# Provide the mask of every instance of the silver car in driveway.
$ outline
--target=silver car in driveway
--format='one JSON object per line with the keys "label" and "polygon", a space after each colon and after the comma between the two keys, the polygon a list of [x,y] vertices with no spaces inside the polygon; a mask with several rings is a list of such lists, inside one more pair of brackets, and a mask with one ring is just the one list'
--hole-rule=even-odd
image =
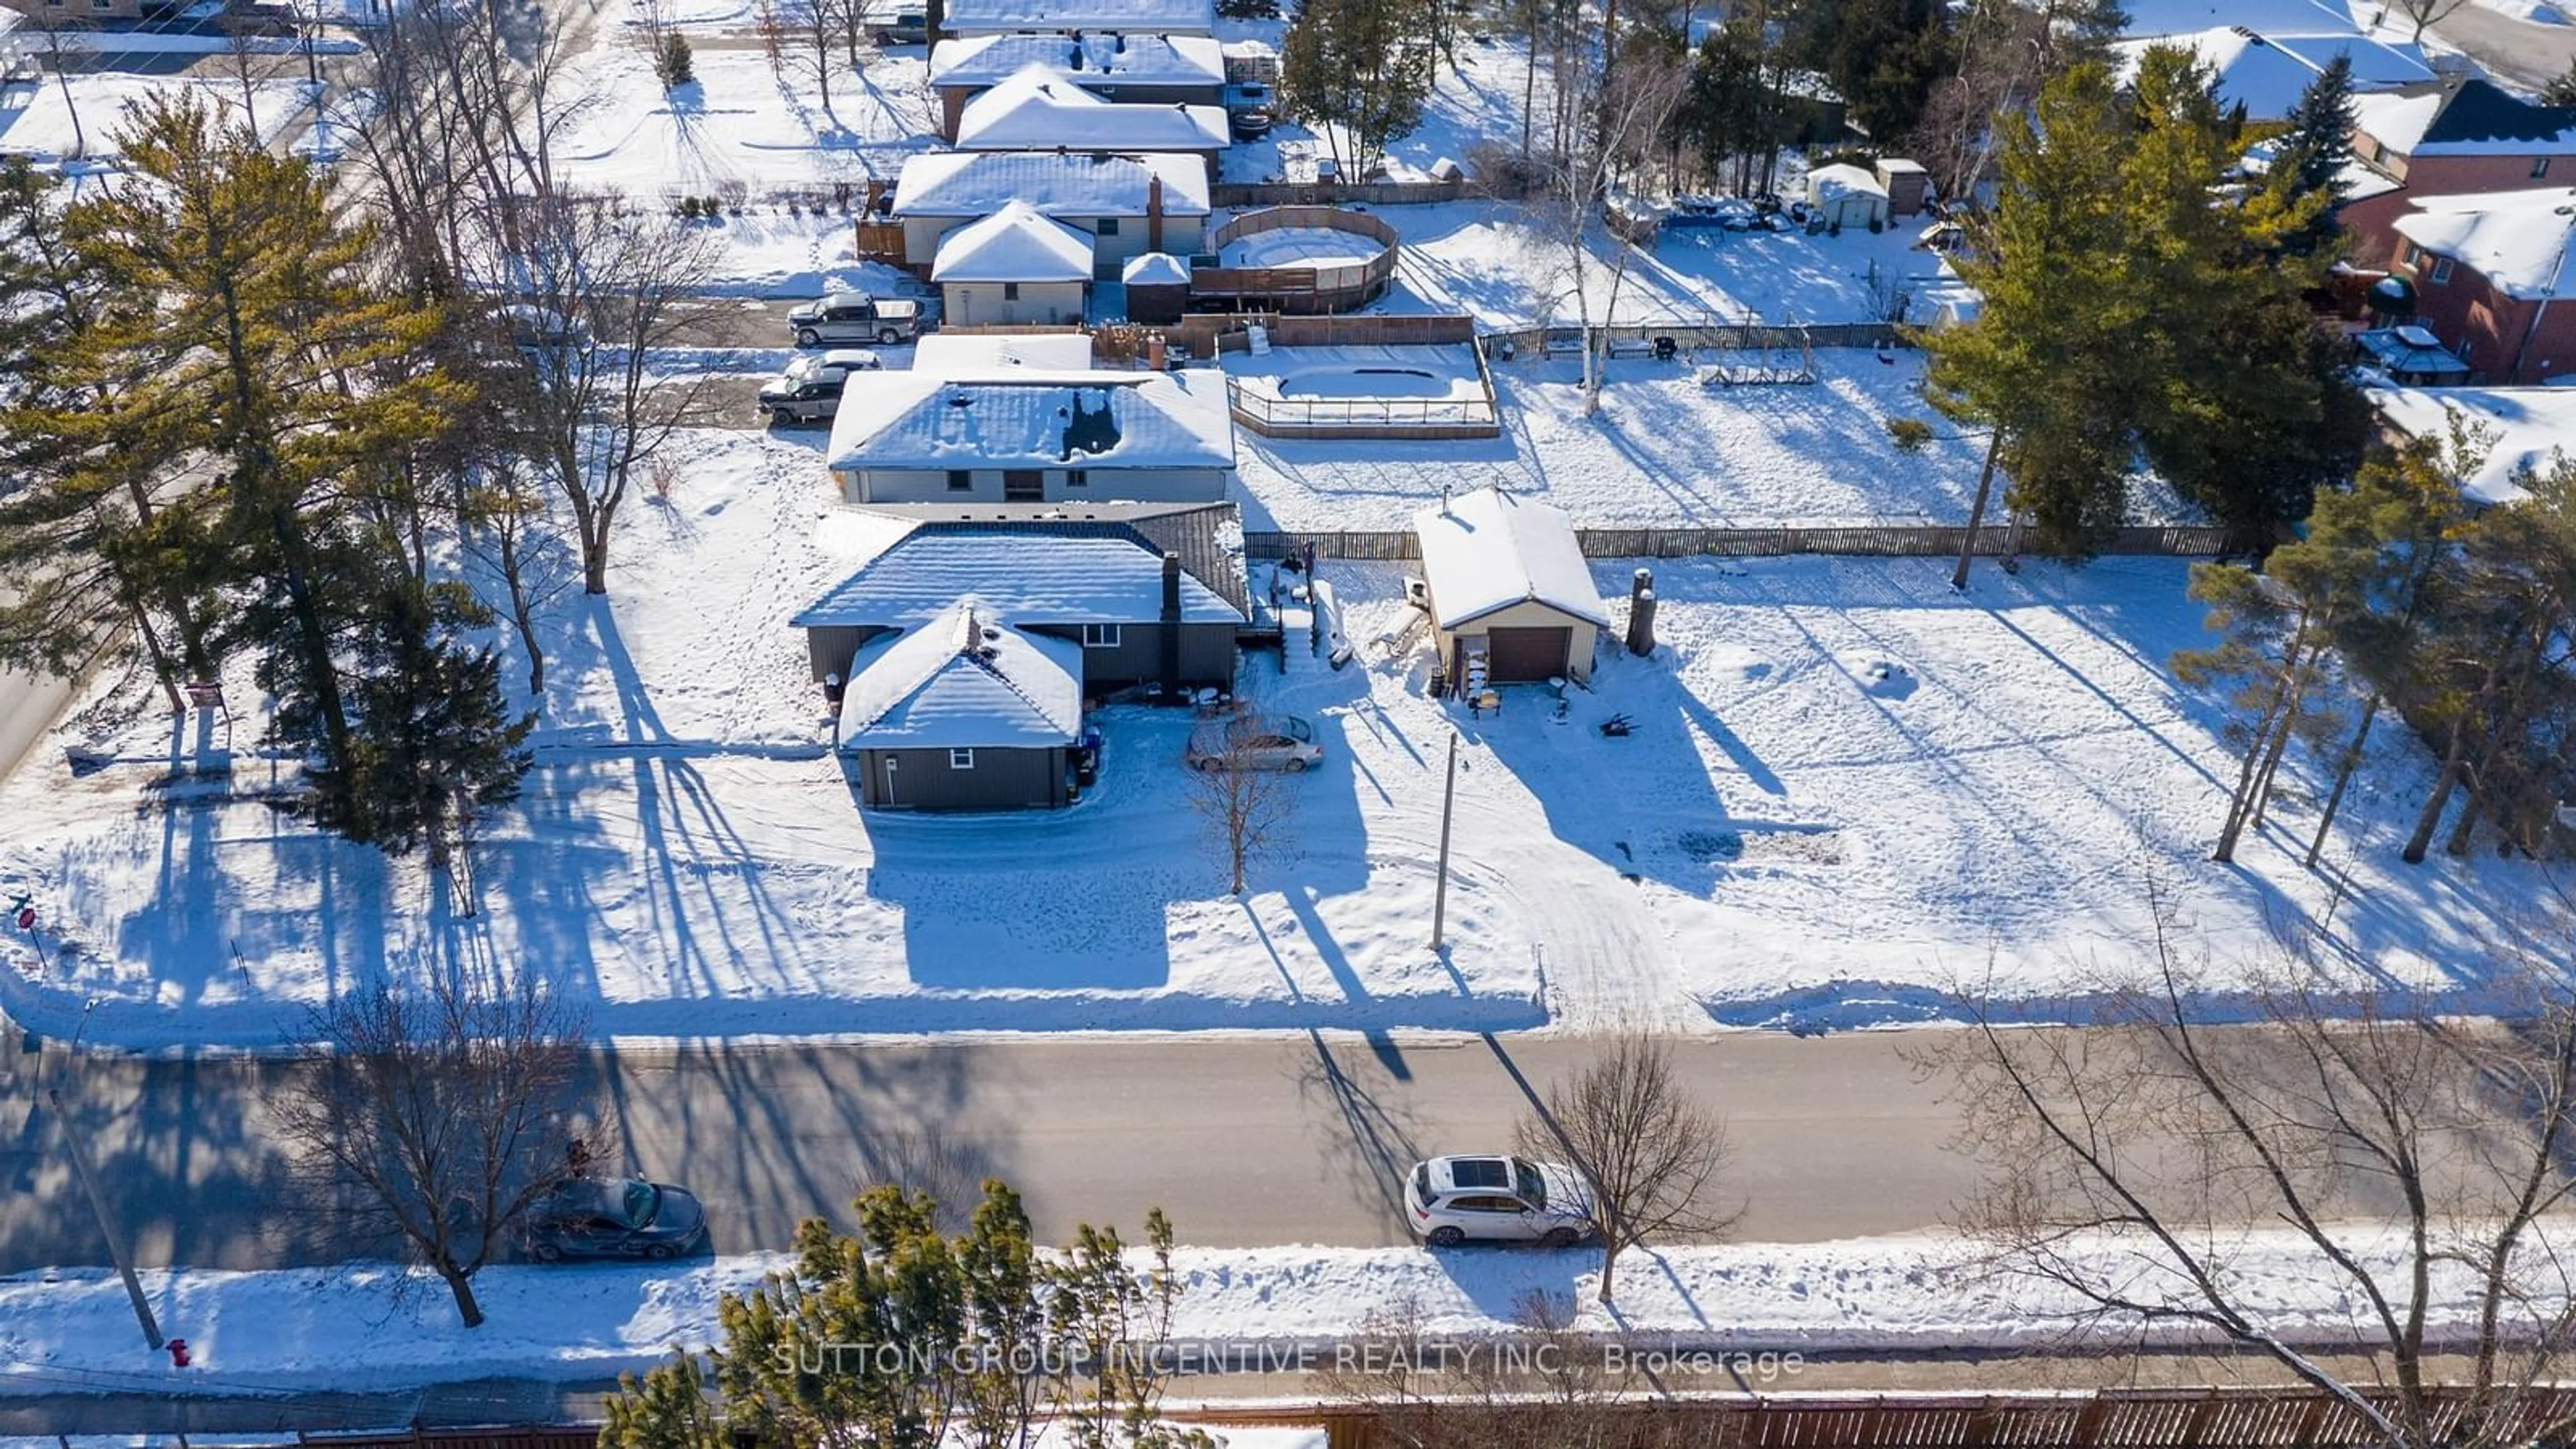
{"label": "silver car in driveway", "polygon": [[1194,730],[1185,752],[1185,763],[1196,770],[1212,772],[1230,769],[1302,772],[1321,762],[1325,753],[1309,721],[1293,716],[1237,716],[1204,722]]}
{"label": "silver car in driveway", "polygon": [[1516,1156],[1497,1154],[1439,1157],[1418,1164],[1405,1182],[1406,1221],[1415,1235],[1435,1247],[1450,1247],[1472,1240],[1535,1244],[1551,1248],[1571,1247],[1592,1235],[1591,1198],[1578,1173],[1563,1164],[1537,1163]]}

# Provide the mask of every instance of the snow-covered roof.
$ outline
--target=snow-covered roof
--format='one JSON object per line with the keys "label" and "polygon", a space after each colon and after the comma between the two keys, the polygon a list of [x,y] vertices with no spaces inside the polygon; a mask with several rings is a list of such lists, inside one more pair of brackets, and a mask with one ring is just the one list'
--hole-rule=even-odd
{"label": "snow-covered roof", "polygon": [[1041,214],[1025,200],[1014,200],[992,215],[951,232],[940,241],[933,264],[932,281],[940,283],[996,282],[1079,282],[1091,279],[1093,254],[1091,237]]}
{"label": "snow-covered roof", "polygon": [[1140,34],[997,34],[942,40],[930,51],[929,76],[932,86],[979,88],[995,85],[1031,65],[1043,66],[1083,86],[1222,86],[1224,79],[1223,50],[1211,37]]}
{"label": "snow-covered roof", "polygon": [[2480,471],[2463,486],[2464,496],[2483,505],[2513,502],[2528,496],[2513,480],[2523,470],[2539,472],[2553,468],[2562,451],[2576,451],[2576,387],[2440,388],[2385,387],[2369,389],[2369,397],[2391,424],[2413,437],[2446,437],[2454,410],[2464,415],[2467,422],[2494,429],[2495,441]]}
{"label": "snow-covered roof", "polygon": [[[1230,469],[1235,465],[1234,434],[1221,374],[1024,368],[945,378],[914,371],[871,374],[845,394],[835,418],[828,458],[833,469],[1081,468],[1086,469]],[[1115,497],[1114,484],[1094,480],[1103,497]]]}
{"label": "snow-covered roof", "polygon": [[2355,344],[2370,357],[2373,368],[2394,375],[2409,375],[2409,381],[2421,381],[2438,374],[2438,380],[2450,382],[2465,381],[2470,370],[2466,363],[2446,348],[2433,333],[2419,326],[2404,326],[2366,330],[2355,335]]}
{"label": "snow-covered roof", "polygon": [[1206,166],[1192,154],[1135,155],[1041,152],[946,152],[915,155],[905,162],[897,186],[894,214],[900,217],[984,217],[1015,199],[1025,199],[1044,215],[1057,218],[1146,217],[1153,183],[1159,181],[1164,215],[1205,217],[1211,210]]}
{"label": "snow-covered roof", "polygon": [[[1029,519],[1021,522],[915,524],[792,619],[794,627],[911,626],[937,619],[962,594],[981,599],[986,618],[1024,627],[1154,623],[1162,618],[1162,556],[1137,528],[1119,523]],[[1184,569],[1180,582],[1182,623],[1240,623],[1245,613],[1196,574]]]}
{"label": "snow-covered roof", "polygon": [[955,143],[959,150],[1051,151],[1061,148],[1207,152],[1225,148],[1231,135],[1221,106],[1111,102],[1077,84],[1052,67],[1032,63],[968,102],[960,112]]}
{"label": "snow-covered roof", "polygon": [[2316,0],[2122,0],[2121,8],[2128,18],[2122,34],[2130,38],[2181,36],[2229,26],[2243,26],[2264,34],[2304,35],[2361,34],[2348,8]]}
{"label": "snow-covered roof", "polygon": [[1073,743],[1080,728],[1082,663],[1080,646],[1059,639],[1023,634],[1000,622],[983,600],[970,596],[956,599],[931,620],[863,644],[852,661],[841,712],[840,743],[843,750],[902,748],[1043,748]]}
{"label": "snow-covered roof", "polygon": [[1884,200],[1887,195],[1886,188],[1872,171],[1855,165],[1839,163],[1818,168],[1807,174],[1808,193],[1811,200],[1828,201],[1856,194],[1872,196]]}
{"label": "snow-covered roof", "polygon": [[1204,35],[1212,32],[1214,19],[1212,0],[952,0],[943,11],[943,27],[951,34],[962,36],[993,33],[1109,31]]}
{"label": "snow-covered roof", "polygon": [[1130,259],[1122,269],[1122,281],[1128,286],[1187,285],[1191,279],[1191,272],[1186,262],[1170,253],[1147,252]]}
{"label": "snow-covered roof", "polygon": [[2452,259],[2482,275],[2496,290],[2519,300],[2576,297],[2576,266],[2570,266],[2576,240],[2576,189],[2561,187],[2513,192],[2418,198],[2416,211],[2395,219],[2394,229],[2428,253]]}
{"label": "snow-covered roof", "polygon": [[2508,156],[2576,154],[2576,108],[2550,108],[2524,101],[2479,78],[2455,75],[2353,97],[2357,130],[2391,150],[2407,156]]}
{"label": "snow-covered roof", "polygon": [[912,371],[926,375],[953,377],[984,375],[1011,370],[1079,371],[1091,368],[1093,357],[1091,336],[1077,329],[1053,332],[989,333],[942,331],[922,336],[916,344]]}
{"label": "snow-covered roof", "polygon": [[1516,604],[1533,601],[1604,627],[1609,623],[1567,513],[1551,505],[1521,498],[1490,486],[1445,500],[1414,515],[1423,568],[1439,628],[1450,629]]}
{"label": "snow-covered roof", "polygon": [[2121,81],[2133,79],[2141,56],[2152,45],[2177,46],[2191,51],[2198,61],[2216,71],[2216,93],[2223,104],[2244,106],[2249,117],[2258,120],[2282,119],[2293,113],[2305,89],[2338,52],[2350,57],[2356,88],[2404,85],[2431,79],[2432,73],[2416,46],[2383,44],[2354,34],[2264,35],[2239,23],[2194,32],[2123,41],[2114,46]]}

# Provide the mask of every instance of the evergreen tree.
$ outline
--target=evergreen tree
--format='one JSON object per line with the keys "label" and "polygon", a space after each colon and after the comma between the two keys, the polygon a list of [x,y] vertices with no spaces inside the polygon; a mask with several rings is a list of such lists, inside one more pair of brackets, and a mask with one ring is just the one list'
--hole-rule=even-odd
{"label": "evergreen tree", "polygon": [[1424,39],[1428,22],[1423,0],[1302,0],[1282,37],[1280,97],[1284,112],[1308,126],[1328,130],[1328,142],[1356,179],[1365,178],[1390,141],[1417,128],[1433,83],[1436,52]]}
{"label": "evergreen tree", "polygon": [[1043,1398],[1053,1396],[1068,1442],[1083,1449],[1205,1449],[1205,1436],[1176,1434],[1158,1421],[1161,1374],[1149,1352],[1167,1338],[1177,1290],[1169,1270],[1171,1228],[1159,1211],[1149,1214],[1148,1235],[1158,1266],[1143,1283],[1127,1265],[1117,1233],[1083,1226],[1074,1246],[1051,1262],[1038,1256],[1019,1197],[1005,1183],[989,1179],[966,1231],[952,1238],[937,1233],[937,1206],[928,1196],[879,1186],[858,1198],[859,1233],[840,1237],[818,1218],[799,1225],[795,1265],[747,1296],[725,1295],[718,1307],[724,1342],[703,1359],[685,1354],[640,1379],[621,1380],[601,1442],[612,1449],[712,1449],[731,1442],[877,1446],[881,1449],[936,1449],[953,1441],[974,1449],[1027,1449]]}
{"label": "evergreen tree", "polygon": [[1846,101],[1849,118],[1886,145],[1911,132],[1935,83],[1949,71],[1952,61],[1947,5],[1940,0],[1810,0],[1796,9],[1790,22],[1792,52],[1801,65],[1821,72]]}
{"label": "evergreen tree", "polygon": [[421,585],[398,576],[358,623],[351,680],[356,723],[347,775],[327,763],[308,772],[309,801],[319,823],[398,855],[426,842],[434,865],[446,866],[451,846],[480,810],[515,800],[530,758],[523,746],[535,716],[508,719],[501,701],[498,661],[490,649],[471,645],[461,635],[490,625],[492,616],[461,583]]}
{"label": "evergreen tree", "polygon": [[2540,104],[2555,108],[2576,108],[2576,61],[2571,61],[2569,67],[2544,85],[2539,94]]}
{"label": "evergreen tree", "polygon": [[1995,469],[2010,479],[2009,503],[2029,516],[2040,549],[2069,558],[2086,557],[2123,517],[2133,452],[2127,413],[2144,385],[2138,342],[2150,301],[2129,253],[2129,217],[2122,206],[2129,120],[2105,67],[2086,62],[2044,87],[2031,111],[1998,118],[2004,137],[1997,205],[1970,222],[1976,244],[1958,267],[1985,300],[1973,323],[1923,332],[1927,396],[1943,414],[1992,429],[1988,464],[1971,511],[1971,550]]}
{"label": "evergreen tree", "polygon": [[2266,181],[2278,207],[2301,218],[2283,231],[2279,248],[2305,257],[2326,253],[2341,232],[2333,210],[2339,202],[2342,173],[2352,158],[2349,138],[2355,123],[2350,55],[2339,50],[2305,88],[2284,132],[2275,140]]}

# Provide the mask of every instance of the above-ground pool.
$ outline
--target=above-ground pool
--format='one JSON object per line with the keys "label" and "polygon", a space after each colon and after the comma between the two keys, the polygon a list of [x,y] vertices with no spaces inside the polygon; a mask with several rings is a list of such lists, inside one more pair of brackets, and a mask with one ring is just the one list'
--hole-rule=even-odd
{"label": "above-ground pool", "polygon": [[1439,398],[1479,396],[1480,390],[1472,378],[1441,376],[1421,369],[1388,367],[1318,367],[1277,375],[1274,390],[1280,397],[1379,398]]}
{"label": "above-ground pool", "polygon": [[1366,236],[1343,230],[1319,227],[1286,227],[1254,232],[1224,243],[1218,253],[1221,266],[1254,269],[1364,267],[1387,250]]}

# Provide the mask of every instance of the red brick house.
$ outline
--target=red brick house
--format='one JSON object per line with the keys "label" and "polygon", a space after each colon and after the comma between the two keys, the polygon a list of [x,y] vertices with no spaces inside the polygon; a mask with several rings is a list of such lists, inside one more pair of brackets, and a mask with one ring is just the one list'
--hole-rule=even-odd
{"label": "red brick house", "polygon": [[2481,79],[2448,75],[2437,80],[2354,96],[2356,125],[2352,140],[2356,161],[2384,184],[2349,188],[2337,215],[2353,239],[2350,262],[2365,271],[2390,267],[2406,244],[2394,223],[2415,210],[2417,198],[2521,191],[2550,184],[2576,187],[2576,108],[2543,107],[2521,100]]}
{"label": "red brick house", "polygon": [[2576,371],[2576,265],[2571,265],[2571,242],[2576,242],[2576,185],[2490,194],[2423,197],[2393,225],[2402,242],[2396,269],[2414,283],[2418,321],[2468,364],[2475,380],[2502,384],[2536,384],[2553,375]]}

